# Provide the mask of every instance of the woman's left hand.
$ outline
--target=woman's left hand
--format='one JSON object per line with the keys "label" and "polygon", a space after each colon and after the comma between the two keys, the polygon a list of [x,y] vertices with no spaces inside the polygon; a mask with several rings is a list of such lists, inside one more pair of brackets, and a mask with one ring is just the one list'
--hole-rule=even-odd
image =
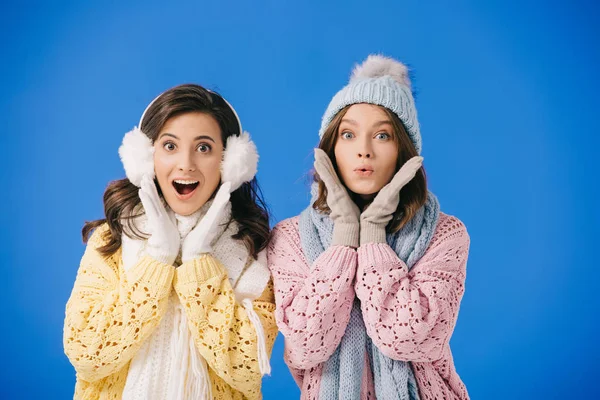
{"label": "woman's left hand", "polygon": [[381,189],[373,201],[360,216],[360,244],[371,243],[386,243],[386,234],[385,230],[387,225],[392,218],[398,206],[401,190],[409,181],[413,179],[417,172],[422,167],[423,157],[415,156],[406,162],[395,175],[389,183]]}
{"label": "woman's left hand", "polygon": [[199,257],[202,253],[210,253],[212,250],[212,244],[218,231],[217,227],[223,210],[229,201],[230,197],[231,183],[225,181],[220,187],[210,207],[205,215],[185,238],[182,247],[182,261],[184,262],[192,260]]}

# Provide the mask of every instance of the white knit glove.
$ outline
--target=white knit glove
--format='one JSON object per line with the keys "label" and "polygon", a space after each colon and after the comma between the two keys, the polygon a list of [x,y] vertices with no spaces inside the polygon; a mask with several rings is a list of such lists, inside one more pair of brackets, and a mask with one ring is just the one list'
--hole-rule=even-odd
{"label": "white knit glove", "polygon": [[347,190],[340,180],[336,173],[331,161],[325,152],[321,149],[316,148],[315,151],[315,158],[314,167],[320,178],[324,183],[327,189],[327,204],[331,211],[330,216],[334,224],[332,241],[331,245],[341,245],[353,247],[358,247],[359,237],[359,219],[360,211],[358,207],[350,197]]}
{"label": "white knit glove", "polygon": [[368,243],[386,243],[386,228],[398,206],[400,198],[400,191],[408,182],[414,178],[417,172],[422,167],[423,157],[415,156],[406,162],[394,176],[390,182],[381,189],[373,201],[363,212],[360,217],[360,241],[361,245]]}
{"label": "white knit glove", "polygon": [[179,252],[180,246],[180,237],[175,222],[167,212],[158,194],[155,184],[151,178],[146,175],[141,180],[141,186],[139,192],[139,196],[147,217],[146,230],[150,235],[147,241],[146,249],[146,253],[157,261],[167,264],[173,264]]}
{"label": "white knit glove", "polygon": [[212,252],[212,243],[216,238],[218,224],[223,210],[229,201],[230,197],[231,186],[231,182],[224,182],[220,187],[210,207],[204,217],[199,221],[197,225],[186,237],[183,242],[182,249],[182,262],[186,262],[197,258],[202,254]]}

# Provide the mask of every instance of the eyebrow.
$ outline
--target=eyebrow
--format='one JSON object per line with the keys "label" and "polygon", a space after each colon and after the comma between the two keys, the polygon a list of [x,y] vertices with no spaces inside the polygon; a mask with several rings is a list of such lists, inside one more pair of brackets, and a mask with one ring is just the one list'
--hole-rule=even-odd
{"label": "eyebrow", "polygon": [[383,121],[379,121],[374,124],[373,123],[373,127],[379,127],[383,125],[390,125],[391,127],[392,123],[388,120],[381,120]]}
{"label": "eyebrow", "polygon": [[[201,135],[194,138],[194,141],[205,140],[209,140],[215,143],[215,140],[211,137],[207,135]],[[178,140],[180,138],[173,134],[165,132],[160,135],[158,139],[162,138],[163,136],[167,136],[172,137]]]}
{"label": "eyebrow", "polygon": [[[392,123],[388,120],[382,120],[375,123],[374,123],[372,127],[376,128],[381,126],[384,125],[392,125]],[[355,120],[345,118],[343,119],[342,119],[341,123],[345,122],[355,126],[359,125],[358,124]]]}
{"label": "eyebrow", "polygon": [[351,119],[343,118],[341,122],[341,123],[345,122],[350,124],[353,125],[357,125],[359,124],[355,121]]}

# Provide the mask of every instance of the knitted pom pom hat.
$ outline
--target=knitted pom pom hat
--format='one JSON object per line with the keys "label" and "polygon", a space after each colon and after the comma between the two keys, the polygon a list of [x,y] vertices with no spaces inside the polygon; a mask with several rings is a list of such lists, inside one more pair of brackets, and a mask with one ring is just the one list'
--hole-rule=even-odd
{"label": "knitted pom pom hat", "polygon": [[399,61],[380,55],[369,55],[367,59],[360,65],[355,66],[348,84],[335,95],[328,106],[323,116],[319,135],[320,139],[336,114],[346,106],[359,103],[373,104],[385,107],[396,114],[402,122],[418,153],[421,154],[421,138],[419,125],[407,67]]}

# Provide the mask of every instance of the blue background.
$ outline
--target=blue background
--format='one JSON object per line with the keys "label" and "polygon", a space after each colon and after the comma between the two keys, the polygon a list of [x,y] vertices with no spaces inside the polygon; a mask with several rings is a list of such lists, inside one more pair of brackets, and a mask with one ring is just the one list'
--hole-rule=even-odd
{"label": "blue background", "polygon": [[[79,233],[84,221],[103,217],[102,195],[107,182],[124,176],[117,152],[123,134],[134,126],[147,103],[158,93],[179,83],[195,82],[219,91],[237,108],[246,129],[250,131],[261,153],[259,178],[275,222],[299,213],[308,203],[307,181],[321,116],[332,95],[346,83],[352,66],[377,51],[407,62],[413,69],[430,188],[439,198],[443,210],[464,220],[472,239],[465,298],[451,343],[458,371],[474,399],[600,398],[598,327],[598,223],[599,170],[593,156],[598,153],[599,13],[595,2],[568,1],[407,2],[325,2],[319,1],[213,2],[53,2],[3,2],[0,8],[0,109],[4,144],[0,172],[2,179],[0,302],[2,307],[0,399],[71,398],[76,376],[61,347],[64,310],[84,247]],[[298,398],[298,391],[282,360],[283,342],[280,335],[272,357],[273,375],[264,379],[264,399]]]}

